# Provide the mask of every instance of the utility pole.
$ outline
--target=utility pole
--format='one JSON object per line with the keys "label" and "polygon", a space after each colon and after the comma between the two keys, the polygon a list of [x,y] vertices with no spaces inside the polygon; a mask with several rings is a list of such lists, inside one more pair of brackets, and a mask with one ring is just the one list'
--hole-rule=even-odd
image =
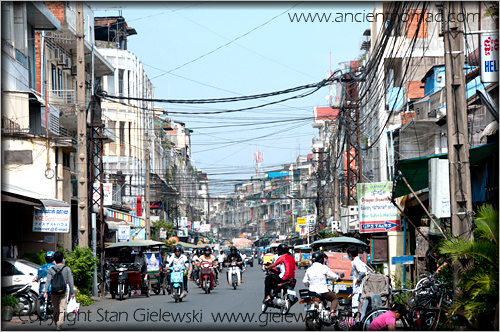
{"label": "utility pole", "polygon": [[145,212],[146,224],[145,239],[149,241],[151,236],[150,225],[150,174],[149,143],[148,129],[147,125],[148,121],[146,121],[145,144],[146,145],[145,152],[145,195],[144,193],[145,199]]}
{"label": "utility pole", "polygon": [[[452,232],[453,236],[468,239],[472,238],[473,215],[471,197],[471,185],[469,155],[467,109],[465,93],[464,56],[464,39],[463,30],[459,25],[456,16],[460,11],[460,3],[446,2],[444,8],[445,17],[450,17],[445,24],[444,42],[445,62],[446,99],[448,150],[450,181],[450,205]],[[457,285],[460,279],[459,267],[456,262],[453,267],[453,281],[455,292],[457,294]]]}
{"label": "utility pole", "polygon": [[87,173],[88,169],[87,160],[87,117],[85,101],[85,65],[84,42],[83,4],[80,0],[76,5],[77,16],[76,21],[76,31],[77,39],[76,43],[77,57],[77,144],[78,197],[78,243],[79,247],[84,247],[89,245],[88,240],[88,225],[89,221],[88,214],[88,203]]}

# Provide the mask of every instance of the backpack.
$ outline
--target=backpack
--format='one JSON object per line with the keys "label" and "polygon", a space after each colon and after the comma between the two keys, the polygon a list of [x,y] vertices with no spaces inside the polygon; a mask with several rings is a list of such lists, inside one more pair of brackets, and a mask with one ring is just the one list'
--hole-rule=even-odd
{"label": "backpack", "polygon": [[62,276],[62,272],[66,266],[62,266],[64,267],[59,270],[54,269],[56,272],[52,279],[51,284],[51,294],[54,295],[61,295],[66,294],[67,283],[63,275]]}

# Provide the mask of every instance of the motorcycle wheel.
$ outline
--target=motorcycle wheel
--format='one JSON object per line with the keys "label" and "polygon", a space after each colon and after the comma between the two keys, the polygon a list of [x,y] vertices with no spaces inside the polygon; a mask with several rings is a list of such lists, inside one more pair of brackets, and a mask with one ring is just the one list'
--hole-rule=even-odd
{"label": "motorcycle wheel", "polygon": [[41,322],[42,321],[46,321],[48,318],[48,309],[49,311],[48,304],[46,309],[45,304],[46,303],[45,299],[43,296],[39,299],[38,304],[36,310],[37,311],[37,315]]}
{"label": "motorcycle wheel", "polygon": [[119,286],[119,297],[120,301],[122,301],[124,297],[124,285],[122,284],[120,285]]}
{"label": "motorcycle wheel", "polygon": [[290,298],[289,300],[288,295],[285,295],[284,300],[284,305],[285,306],[281,307],[281,314],[283,315],[287,315],[290,309]]}
{"label": "motorcycle wheel", "polygon": [[306,318],[306,330],[312,331],[316,330],[316,329],[313,318]]}
{"label": "motorcycle wheel", "polygon": [[154,291],[155,294],[158,295],[159,295],[160,291],[160,288],[155,288]]}
{"label": "motorcycle wheel", "polygon": [[116,294],[115,293],[111,293],[112,300],[113,299],[117,298],[116,297]]}
{"label": "motorcycle wheel", "polygon": [[19,315],[27,315],[31,313],[33,309],[32,303],[29,298],[28,294],[22,294],[18,296],[19,300],[19,302],[18,311]]}
{"label": "motorcycle wheel", "polygon": [[263,303],[261,309],[262,313],[265,313],[267,311],[268,305],[265,303]]}
{"label": "motorcycle wheel", "polygon": [[183,300],[183,298],[181,298],[180,297],[179,302],[182,302]]}
{"label": "motorcycle wheel", "polygon": [[205,279],[204,284],[205,295],[206,294],[210,293],[209,292],[209,286],[207,281]]}

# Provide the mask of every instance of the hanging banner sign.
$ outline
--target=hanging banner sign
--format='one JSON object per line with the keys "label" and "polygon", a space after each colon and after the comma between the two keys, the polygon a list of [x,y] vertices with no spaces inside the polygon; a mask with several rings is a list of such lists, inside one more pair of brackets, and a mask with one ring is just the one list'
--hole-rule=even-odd
{"label": "hanging banner sign", "polygon": [[195,230],[199,230],[200,228],[200,222],[198,221],[194,221],[193,224],[193,229]]}
{"label": "hanging banner sign", "polygon": [[481,81],[484,83],[493,83],[499,81],[499,39],[499,33],[483,33],[480,37],[480,46],[481,68]]}
{"label": "hanging banner sign", "polygon": [[118,226],[117,232],[118,242],[126,242],[130,241],[130,226]]}
{"label": "hanging banner sign", "polygon": [[300,225],[306,225],[307,222],[307,218],[297,218],[297,224]]}
{"label": "hanging banner sign", "polygon": [[358,205],[358,216],[360,233],[369,233],[393,231],[397,231],[401,230],[401,226],[400,219],[397,213],[397,209],[390,201],[392,190],[392,182],[381,182],[379,183],[361,183],[357,184]]}
{"label": "hanging banner sign", "polygon": [[200,230],[198,231],[203,232],[209,232],[211,229],[211,224],[203,224],[201,225],[200,226]]}
{"label": "hanging banner sign", "polygon": [[[111,206],[112,204],[112,183],[103,183],[103,189],[104,195],[103,202],[103,206]],[[94,189],[93,196],[93,200],[99,203],[100,195],[99,196],[100,188],[100,184],[98,183],[93,183],[93,191]]]}
{"label": "hanging banner sign", "polygon": [[63,233],[69,233],[70,217],[70,207],[46,207],[47,208],[39,210],[34,208],[33,226],[31,231],[35,232]]}

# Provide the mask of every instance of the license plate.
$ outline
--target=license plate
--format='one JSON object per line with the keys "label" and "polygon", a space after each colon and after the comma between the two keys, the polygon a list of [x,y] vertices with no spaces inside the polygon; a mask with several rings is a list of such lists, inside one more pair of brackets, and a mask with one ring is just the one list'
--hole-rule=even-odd
{"label": "license plate", "polygon": [[334,288],[334,292],[337,293],[341,290],[343,291],[347,290],[347,286],[345,285],[335,285]]}
{"label": "license plate", "polygon": [[41,283],[45,283],[46,282],[46,278],[44,277],[45,278],[40,278],[39,282]]}
{"label": "license plate", "polygon": [[290,296],[291,295],[296,296],[296,291],[288,289],[287,292]]}
{"label": "license plate", "polygon": [[310,303],[312,304],[308,304],[304,309],[304,311],[311,311],[315,310],[314,303]]}

